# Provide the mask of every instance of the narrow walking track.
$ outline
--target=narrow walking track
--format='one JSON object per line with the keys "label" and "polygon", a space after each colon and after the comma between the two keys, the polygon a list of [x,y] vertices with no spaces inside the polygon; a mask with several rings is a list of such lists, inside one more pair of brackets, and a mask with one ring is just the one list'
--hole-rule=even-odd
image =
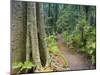
{"label": "narrow walking track", "polygon": [[60,34],[58,34],[57,37],[57,45],[59,49],[65,58],[68,63],[69,69],[70,70],[79,70],[83,69],[81,70],[85,69],[83,70],[87,69],[91,69],[91,63],[90,65],[89,61],[85,55],[77,53],[72,53],[71,49],[66,46]]}

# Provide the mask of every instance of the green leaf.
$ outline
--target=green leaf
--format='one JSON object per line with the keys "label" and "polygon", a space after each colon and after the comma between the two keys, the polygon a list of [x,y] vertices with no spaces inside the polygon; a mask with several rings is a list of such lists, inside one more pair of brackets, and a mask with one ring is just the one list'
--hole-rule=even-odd
{"label": "green leaf", "polygon": [[95,43],[92,43],[92,47],[95,48]]}
{"label": "green leaf", "polygon": [[90,50],[89,52],[90,56],[93,52],[93,50]]}
{"label": "green leaf", "polygon": [[16,62],[12,64],[12,68],[15,69],[19,68],[23,66],[23,63],[19,62]]}
{"label": "green leaf", "polygon": [[37,65],[32,65],[34,64],[30,61],[25,61],[23,65],[23,69],[27,68],[25,69],[31,69],[31,68],[36,66]]}

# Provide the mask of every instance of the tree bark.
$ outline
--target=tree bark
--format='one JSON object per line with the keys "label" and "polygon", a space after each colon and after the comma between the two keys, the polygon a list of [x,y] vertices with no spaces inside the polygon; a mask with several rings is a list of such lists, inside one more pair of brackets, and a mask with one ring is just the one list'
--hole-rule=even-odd
{"label": "tree bark", "polygon": [[25,49],[26,35],[26,31],[25,33],[26,27],[26,21],[25,23],[26,19],[25,17],[26,13],[24,9],[25,9],[25,3],[24,2],[12,1],[11,4],[11,52],[12,50],[11,56],[12,60],[11,63],[20,62],[24,62],[25,60],[25,51],[26,47]]}
{"label": "tree bark", "polygon": [[49,60],[49,53],[47,48],[47,44],[45,40],[46,36],[45,29],[44,19],[43,8],[43,3],[38,3],[36,4],[37,10],[37,22],[38,30],[39,34],[38,32],[39,44],[39,48],[41,61],[43,66],[48,66]]}
{"label": "tree bark", "polygon": [[31,47],[31,40],[30,31],[31,25],[30,21],[31,23],[30,16],[30,7],[28,2],[27,5],[27,28],[26,41],[26,61],[29,61],[30,60],[30,56],[32,51],[30,50],[32,50]]}
{"label": "tree bark", "polygon": [[41,3],[34,3],[30,2],[24,3],[26,2],[13,1],[11,4],[11,15],[12,13],[11,20],[11,45],[12,53],[11,57],[12,59],[12,63],[21,62],[30,61],[31,59],[34,65],[35,63],[36,67],[37,65],[36,70],[40,71],[40,70],[42,66],[48,66],[49,62],[49,53],[47,49],[47,44],[45,40],[46,36],[44,21],[43,8],[43,4]]}
{"label": "tree bark", "polygon": [[36,68],[41,68],[41,62],[40,57],[39,48],[38,35],[37,25],[36,16],[36,3],[30,3],[29,1],[28,6],[28,18],[29,16],[28,20],[29,18],[28,23],[30,26],[30,31],[31,43],[32,53],[32,57],[33,63],[38,67]]}

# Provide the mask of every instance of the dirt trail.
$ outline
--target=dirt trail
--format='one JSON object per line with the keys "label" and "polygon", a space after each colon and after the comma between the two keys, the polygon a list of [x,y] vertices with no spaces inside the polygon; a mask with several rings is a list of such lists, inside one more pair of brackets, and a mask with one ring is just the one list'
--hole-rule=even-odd
{"label": "dirt trail", "polygon": [[66,46],[60,34],[58,34],[57,37],[57,45],[59,49],[64,56],[66,60],[67,62],[68,60],[69,70],[76,70],[87,69],[91,69],[91,67],[89,61],[85,55],[77,53],[72,53],[72,50]]}

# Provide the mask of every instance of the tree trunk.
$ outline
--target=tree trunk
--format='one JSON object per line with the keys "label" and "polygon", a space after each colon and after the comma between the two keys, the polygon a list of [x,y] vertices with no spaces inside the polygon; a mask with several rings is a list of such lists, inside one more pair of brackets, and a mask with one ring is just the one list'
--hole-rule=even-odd
{"label": "tree trunk", "polygon": [[29,1],[28,6],[28,17],[30,17],[26,19],[28,19],[28,23],[27,23],[30,28],[29,31],[30,29],[30,38],[31,36],[30,40],[31,38],[31,43],[32,55],[33,65],[34,63],[37,67],[37,69],[41,68],[41,64],[40,57],[39,48],[38,35],[37,27],[36,14],[36,3],[30,3]]}
{"label": "tree trunk", "polygon": [[27,4],[27,28],[26,41],[26,61],[30,61],[30,56],[32,51],[30,50],[32,50],[31,47],[31,39],[30,30],[31,26],[30,13],[30,7],[28,2]]}
{"label": "tree trunk", "polygon": [[45,40],[46,36],[45,29],[44,21],[43,8],[43,4],[41,3],[34,3],[30,2],[26,3],[24,2],[12,1],[11,6],[12,6],[11,15],[12,13],[11,20],[11,42],[12,56],[11,54],[12,58],[12,63],[21,62],[29,61],[32,60],[33,64],[35,64],[37,66],[36,70],[40,71],[41,67],[44,66],[48,66],[49,62],[49,53],[47,49],[47,44]]}
{"label": "tree trunk", "polygon": [[43,66],[48,66],[48,61],[49,63],[48,59],[49,61],[49,56],[47,46],[47,44],[45,40],[46,36],[45,29],[44,19],[43,10],[43,3],[38,3],[36,4],[37,10],[37,20],[38,30],[39,34],[38,32],[39,44],[39,48],[41,61]]}
{"label": "tree trunk", "polygon": [[12,58],[12,62],[10,63],[20,62],[24,62],[25,60],[25,49],[26,35],[26,31],[25,33],[26,27],[26,21],[25,23],[26,19],[26,17],[25,19],[26,15],[25,17],[26,13],[24,9],[25,9],[25,3],[23,2],[12,1],[11,6],[11,48],[12,52],[11,56]]}

